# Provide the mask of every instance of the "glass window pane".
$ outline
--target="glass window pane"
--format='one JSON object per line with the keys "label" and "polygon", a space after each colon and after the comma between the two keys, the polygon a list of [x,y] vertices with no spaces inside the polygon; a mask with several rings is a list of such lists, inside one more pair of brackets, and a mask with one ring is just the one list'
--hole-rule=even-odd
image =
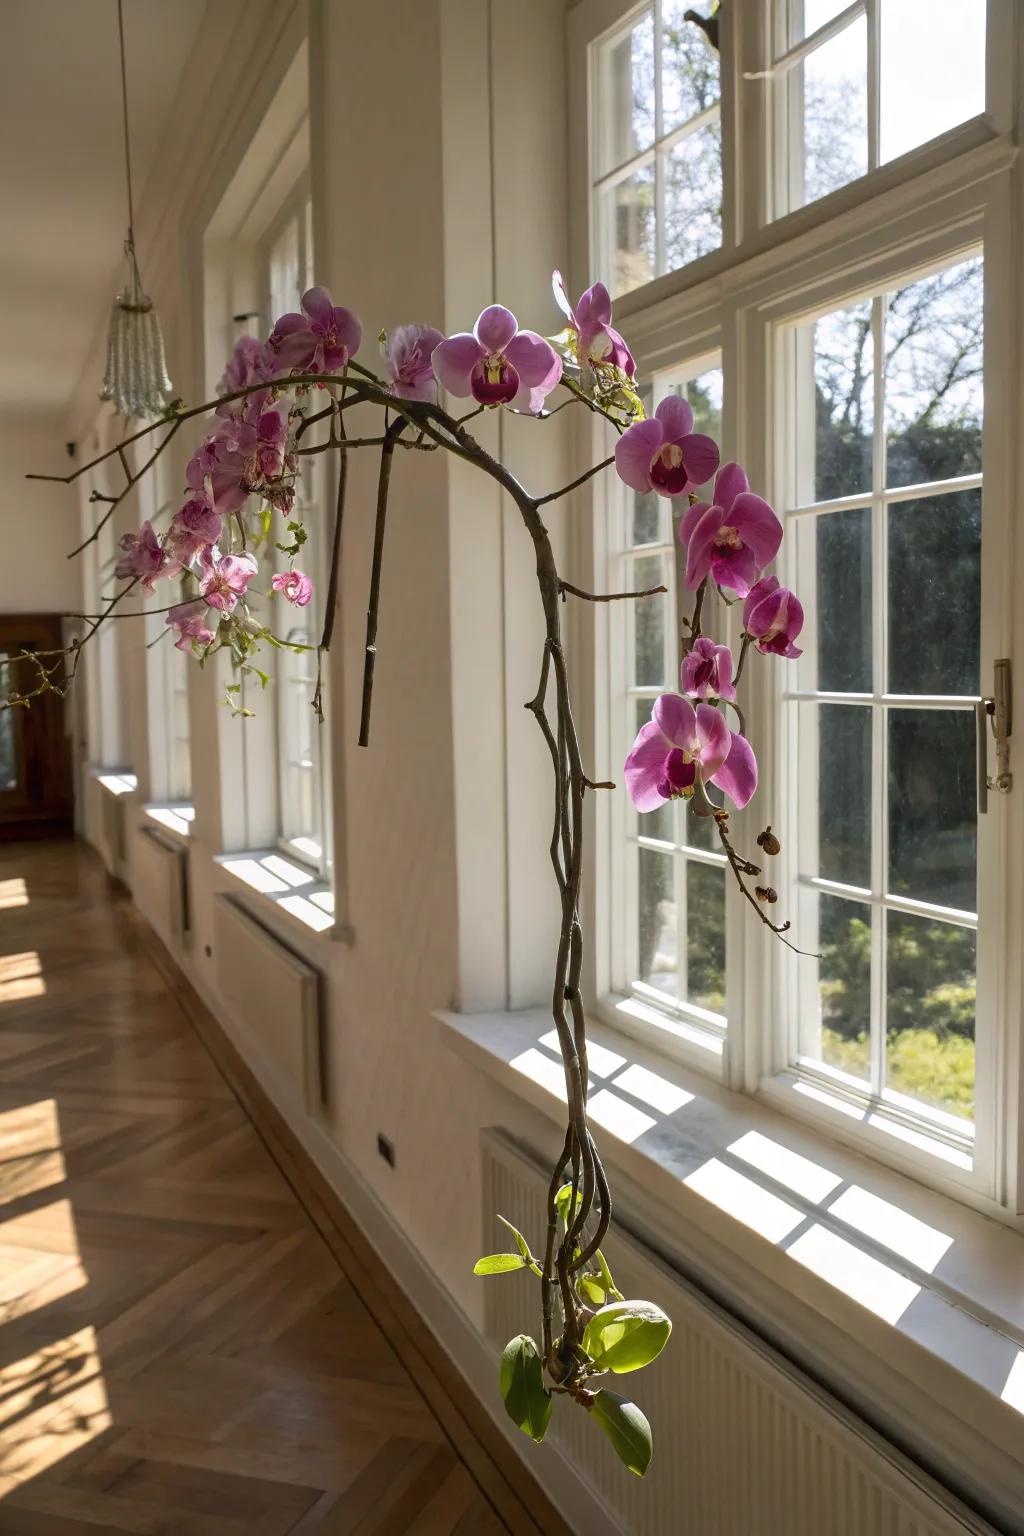
{"label": "glass window pane", "polygon": [[890,505],[888,512],[889,690],[896,693],[975,695],[979,690],[981,494],[978,490]]}
{"label": "glass window pane", "polygon": [[872,713],[870,707],[840,704],[801,705],[801,734],[811,725],[811,712],[816,710],[818,730],[818,778],[819,842],[817,874],[826,879],[867,889],[871,886],[871,784]]}
{"label": "glass window pane", "polygon": [[889,888],[894,894],[970,912],[976,911],[976,800],[975,727],[973,711],[901,708],[889,710]]}
{"label": "glass window pane", "polygon": [[818,905],[818,980],[820,1037],[806,1053],[833,1067],[865,1080],[870,1077],[870,1046],[871,908],[864,904],[822,894],[816,897]]}
{"label": "glass window pane", "polygon": [[[634,682],[639,687],[666,687],[666,629],[668,609],[665,602],[657,597],[636,601],[631,607],[634,618]],[[665,557],[659,554],[637,557],[631,566],[637,590],[644,590],[665,583]]]}
{"label": "glass window pane", "polygon": [[868,169],[867,100],[867,22],[863,16],[813,52],[792,70],[793,87],[803,95],[803,186],[793,185],[791,202],[794,207],[810,203],[865,174]]}
{"label": "glass window pane", "polygon": [[[801,519],[799,534],[801,543],[809,536],[815,538],[815,601],[803,592],[804,605],[811,623],[804,630],[805,661],[799,662],[801,686],[812,686],[827,692],[872,692],[872,603],[871,580],[872,537],[870,511],[865,508],[817,516],[809,525]],[[816,657],[810,639],[816,637]],[[817,676],[811,676],[816,658]]]}
{"label": "glass window pane", "polygon": [[634,493],[631,498],[633,507],[632,524],[632,545],[659,543],[663,540],[660,515],[663,499],[653,491],[642,494]]}
{"label": "glass window pane", "polygon": [[673,855],[640,847],[638,851],[638,979],[674,998],[678,993],[678,948],[677,905],[675,895],[675,860]]}
{"label": "glass window pane", "polygon": [[[803,18],[801,26],[799,15],[795,17],[794,33],[792,39],[793,44],[811,35],[847,7],[849,0],[803,0]],[[800,12],[798,4],[793,10]]]}
{"label": "glass window pane", "polygon": [[[634,812],[638,836],[672,843],[676,842],[676,806],[681,802],[667,802],[654,810],[642,813]],[[635,730],[624,750],[628,751],[639,730],[650,721],[654,700],[649,698],[635,700]]]}
{"label": "glass window pane", "polygon": [[664,229],[665,271],[675,271],[701,256],[720,247],[722,240],[722,151],[720,122],[716,121],[682,138],[662,159],[662,173],[664,177]]}
{"label": "glass window pane", "polygon": [[923,483],[981,470],[981,435],[983,412],[983,263],[978,257],[909,284],[887,299],[885,339],[885,424],[887,444],[887,485],[894,486]]}
{"label": "glass window pane", "polygon": [[890,1088],[969,1119],[974,1116],[975,1048],[976,934],[971,930],[921,917],[889,912],[887,922],[887,1083]]}
{"label": "glass window pane", "polygon": [[695,1005],[717,1013],[725,1012],[725,869],[687,860],[686,873],[687,1000]]}
{"label": "glass window pane", "polygon": [[883,163],[905,153],[985,110],[986,0],[880,0],[880,157]]}
{"label": "glass window pane", "polygon": [[654,17],[652,9],[627,33],[602,49],[601,71],[602,132],[600,173],[605,173],[623,164],[635,154],[651,146],[655,136],[655,70]]}
{"label": "glass window pane", "polygon": [[[697,814],[694,800],[678,802],[685,807],[685,812],[681,813],[682,841],[686,846],[706,851],[720,851],[721,845],[714,825],[713,818],[707,815],[702,816]],[[707,786],[708,797],[715,805],[721,805],[724,800],[723,793],[714,786]]]}
{"label": "glass window pane", "polygon": [[694,15],[689,0],[662,0],[662,133],[668,133],[715,103],[720,96],[720,65],[718,53],[711,47],[703,30],[692,20],[685,20],[686,14]]}
{"label": "glass window pane", "polygon": [[[871,302],[864,302],[824,315],[813,323],[813,417],[797,421],[801,437],[809,437],[813,419],[813,443],[807,442],[808,457],[813,456],[813,476],[810,464],[799,466],[806,483],[800,486],[800,501],[820,501],[870,491],[872,484],[874,413],[874,352]],[[805,457],[801,443],[800,458]]]}
{"label": "glass window pane", "polygon": [[653,279],[655,275],[655,175],[653,165],[647,165],[600,193],[600,217],[603,234],[604,263],[613,293],[621,295]]}

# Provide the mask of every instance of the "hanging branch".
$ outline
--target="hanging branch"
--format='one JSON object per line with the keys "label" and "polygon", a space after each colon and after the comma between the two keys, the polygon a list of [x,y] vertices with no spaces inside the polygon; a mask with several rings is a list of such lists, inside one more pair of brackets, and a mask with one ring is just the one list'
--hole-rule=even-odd
{"label": "hanging branch", "polygon": [[376,657],[376,640],[383,559],[383,550],[391,469],[395,445],[406,425],[405,420],[400,417],[388,427],[383,439],[381,451],[370,589],[366,621],[360,724],[358,743],[360,747],[368,746],[374,672]]}

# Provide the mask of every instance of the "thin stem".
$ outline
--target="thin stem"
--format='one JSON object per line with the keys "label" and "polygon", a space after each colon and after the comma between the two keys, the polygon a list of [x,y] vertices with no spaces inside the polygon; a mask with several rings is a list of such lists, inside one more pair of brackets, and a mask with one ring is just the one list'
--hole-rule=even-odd
{"label": "thin stem", "polygon": [[385,435],[381,452],[376,511],[376,518],[369,599],[367,612],[360,724],[358,743],[360,747],[368,747],[376,650],[376,638],[381,584],[388,495],[395,443],[407,424],[400,416],[389,427]]}
{"label": "thin stem", "polygon": [[667,593],[667,586],[661,585],[642,590],[621,592],[606,594],[594,594],[581,589],[560,578],[558,585],[561,596],[570,594],[587,601],[596,603],[639,599]]}
{"label": "thin stem", "polygon": [[[330,434],[338,449],[337,481],[335,515],[332,543],[331,562],[325,604],[323,626],[320,644],[317,651],[317,672],[312,705],[318,719],[322,722],[323,658],[329,651],[333,636],[339,586],[343,523],[347,486],[348,460],[347,447],[343,433],[343,416],[345,397],[343,388],[341,401],[331,407]],[[339,442],[335,437],[336,427],[341,436]]]}
{"label": "thin stem", "polygon": [[614,456],[611,456],[590,468],[568,484],[556,491],[536,499],[536,505],[540,507],[559,499],[577,489],[607,468],[615,463]]}
{"label": "thin stem", "polygon": [[741,647],[736,669],[733,680],[734,686],[738,685],[743,672],[748,652],[752,642],[752,637],[744,632],[741,643]]}

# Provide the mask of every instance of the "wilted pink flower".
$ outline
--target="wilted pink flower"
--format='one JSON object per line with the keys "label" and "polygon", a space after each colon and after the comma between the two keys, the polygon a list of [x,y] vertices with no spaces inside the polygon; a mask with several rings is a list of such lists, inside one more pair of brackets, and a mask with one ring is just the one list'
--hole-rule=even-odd
{"label": "wilted pink flower", "polygon": [[258,564],[254,556],[247,552],[237,555],[227,555],[211,559],[201,580],[200,590],[207,603],[223,612],[230,613],[235,609],[239,597],[245,594],[248,584],[257,573]]}
{"label": "wilted pink flower", "polygon": [[282,593],[287,601],[299,607],[305,607],[311,599],[313,592],[313,581],[305,574],[295,569],[273,575],[271,585],[273,590]]}
{"label": "wilted pink flower", "polygon": [[152,593],[157,579],[163,574],[171,574],[169,557],[163,548],[149,520],[142,523],[138,534],[125,534],[120,541],[121,556],[115,568],[115,576],[122,579],[132,577],[141,578],[142,586],[147,593]]}
{"label": "wilted pink flower", "polygon": [[198,646],[204,647],[210,644],[215,637],[215,631],[209,627],[206,621],[207,607],[200,599],[171,608],[165,617],[165,623],[178,631],[178,636],[174,643],[177,649],[187,652],[192,651]]}
{"label": "wilted pink flower", "polygon": [[536,413],[561,378],[562,364],[550,343],[533,331],[519,331],[516,317],[502,305],[491,305],[480,314],[473,333],[458,333],[441,342],[431,355],[434,373],[450,394],[459,398],[471,397],[486,405],[507,404],[518,410]]}
{"label": "wilted pink flower", "polygon": [[745,598],[765,567],[774,559],[782,539],[782,524],[766,501],[750,492],[747,477],[739,465],[730,462],[720,470],[715,481],[714,504],[698,503],[689,508],[680,525],[679,538],[687,550],[686,587],[694,589],[709,573],[717,584]]}
{"label": "wilted pink flower", "polygon": [[683,660],[681,668],[681,688],[683,693],[704,700],[715,698],[735,700],[735,689],[732,682],[733,670],[733,661],[730,647],[715,644],[709,637],[700,636],[696,639],[691,650]]}
{"label": "wilted pink flower", "polygon": [[355,315],[348,309],[335,306],[329,293],[323,287],[313,287],[301,297],[302,313],[288,313],[278,319],[268,341],[269,350],[277,356],[282,366],[295,371],[313,373],[338,373],[358,349],[362,338],[362,327]]}
{"label": "wilted pink flower", "polygon": [[721,713],[709,704],[699,703],[695,708],[688,700],[674,694],[664,694],[655,701],[651,721],[642,727],[625,762],[624,775],[629,793],[638,811],[649,811],[692,790],[697,782],[716,784],[741,808],[746,805],[756,790],[757,772],[753,751],[744,737],[730,731]]}
{"label": "wilted pink flower", "polygon": [[631,380],[635,375],[635,360],[620,333],[611,326],[612,302],[607,289],[603,283],[598,282],[584,292],[574,309],[570,303],[561,274],[557,270],[552,273],[552,284],[556,302],[568,319],[571,328],[577,332],[577,355],[582,369],[597,364],[611,365],[621,370]]}
{"label": "wilted pink flower", "polygon": [[397,327],[389,333],[381,346],[391,381],[390,390],[396,396],[407,399],[429,401],[436,399],[436,381],[431,359],[432,352],[446,339],[435,327],[411,324]]}
{"label": "wilted pink flower", "polygon": [[709,436],[693,433],[693,412],[688,402],[673,394],[662,401],[652,418],[633,424],[619,439],[615,448],[616,469],[621,479],[636,492],[643,493],[653,490],[670,497],[691,491],[714,475],[719,462],[719,448]]}
{"label": "wilted pink flower", "polygon": [[240,420],[235,430],[234,445],[235,453],[245,461],[246,477],[252,484],[279,476],[284,466],[290,405],[286,398],[271,404],[269,391],[258,391],[248,398]]}
{"label": "wilted pink flower", "polygon": [[221,534],[222,520],[221,514],[215,510],[207,493],[203,491],[189,497],[172,519],[166,540],[167,548],[181,565],[186,565],[202,550],[216,543]]}
{"label": "wilted pink flower", "polygon": [[[278,364],[266,342],[250,336],[242,336],[238,340],[217,388],[218,395],[228,395],[253,384],[269,382],[275,375]],[[217,407],[217,416],[230,414],[239,408],[242,402],[234,401]]]}
{"label": "wilted pink flower", "polygon": [[771,653],[790,658],[797,658],[803,653],[793,643],[802,630],[804,619],[802,605],[792,591],[780,585],[778,578],[772,576],[760,579],[751,589],[744,602],[743,617],[744,630],[755,640],[758,650],[766,654]]}

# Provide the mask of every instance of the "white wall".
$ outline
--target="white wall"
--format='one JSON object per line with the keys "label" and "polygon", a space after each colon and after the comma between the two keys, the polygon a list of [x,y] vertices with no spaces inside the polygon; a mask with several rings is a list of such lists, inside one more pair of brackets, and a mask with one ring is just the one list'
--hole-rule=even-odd
{"label": "white wall", "polygon": [[42,481],[25,481],[26,472],[67,474],[75,464],[66,454],[63,424],[51,418],[21,420],[5,417],[0,427],[0,613],[59,612],[81,608],[82,594],[80,565],[65,558],[78,542],[79,517],[77,496],[72,488]]}

